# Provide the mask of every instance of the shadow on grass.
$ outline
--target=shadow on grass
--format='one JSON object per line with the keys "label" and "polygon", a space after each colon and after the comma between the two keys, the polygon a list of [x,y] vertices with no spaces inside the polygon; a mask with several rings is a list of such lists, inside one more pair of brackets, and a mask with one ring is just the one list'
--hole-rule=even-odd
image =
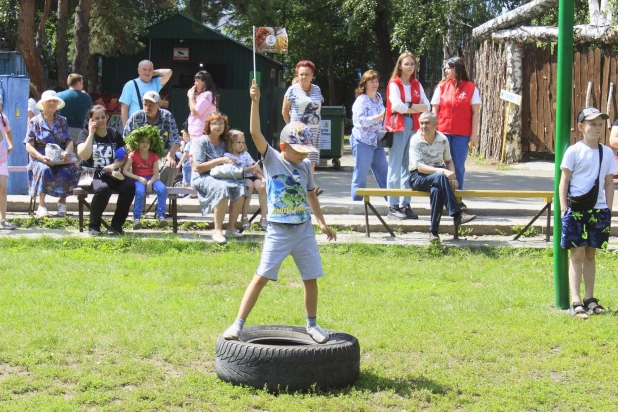
{"label": "shadow on grass", "polygon": [[409,397],[415,392],[427,391],[433,394],[440,395],[445,395],[454,389],[440,384],[421,375],[417,376],[408,376],[396,379],[378,375],[370,371],[362,371],[358,379],[351,388],[361,391],[379,392],[392,390],[394,392],[403,397]]}

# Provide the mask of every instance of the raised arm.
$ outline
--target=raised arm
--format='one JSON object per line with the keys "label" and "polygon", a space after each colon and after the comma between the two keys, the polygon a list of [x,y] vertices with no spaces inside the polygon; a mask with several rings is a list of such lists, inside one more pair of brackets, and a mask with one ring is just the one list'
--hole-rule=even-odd
{"label": "raised arm", "polygon": [[259,108],[260,92],[255,80],[253,80],[250,92],[250,94],[252,101],[250,119],[250,133],[255,145],[257,149],[260,154],[264,155],[267,149],[268,144],[260,129],[261,125],[260,126]]}
{"label": "raised arm", "polygon": [[170,69],[158,69],[153,71],[153,75],[157,75],[161,77],[161,84],[162,86],[166,84],[170,79],[172,75],[172,70]]}

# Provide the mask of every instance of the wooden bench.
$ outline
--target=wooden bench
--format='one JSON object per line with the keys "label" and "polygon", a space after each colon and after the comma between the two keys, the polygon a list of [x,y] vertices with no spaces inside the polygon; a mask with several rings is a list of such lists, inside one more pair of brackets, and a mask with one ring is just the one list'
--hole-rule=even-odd
{"label": "wooden bench", "polygon": [[[182,187],[167,187],[167,197],[170,202],[169,212],[172,217],[172,223],[173,233],[176,234],[178,229],[177,200],[180,195],[188,195],[197,194],[196,190],[192,188]],[[77,188],[73,190],[73,194],[77,197],[78,201],[79,221],[79,228],[80,232],[83,232],[84,226],[84,205],[89,211],[91,207],[90,203],[86,199],[89,194],[90,194],[88,190],[81,188]],[[102,224],[108,229],[110,228],[105,219],[102,219]]]}
{"label": "wooden bench", "polygon": [[[515,241],[547,210],[546,239],[548,243],[550,239],[551,207],[555,193],[551,191],[533,191],[511,190],[456,190],[454,195],[458,198],[532,198],[543,199],[545,205],[527,225],[521,230],[517,234],[514,238]],[[364,200],[365,210],[366,236],[370,236],[368,209],[370,208],[390,234],[391,236],[395,237],[394,233],[378,212],[370,202],[371,196],[390,196],[429,197],[429,192],[418,191],[407,189],[390,189],[368,188],[360,188],[355,192],[359,196],[363,196]],[[458,234],[455,234],[456,239]]]}

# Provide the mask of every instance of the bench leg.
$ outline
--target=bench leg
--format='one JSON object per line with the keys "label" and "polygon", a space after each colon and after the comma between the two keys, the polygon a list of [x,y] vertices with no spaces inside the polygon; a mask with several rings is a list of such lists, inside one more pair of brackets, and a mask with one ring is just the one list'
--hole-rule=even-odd
{"label": "bench leg", "polygon": [[79,223],[79,229],[80,233],[83,232],[84,220],[83,216],[84,210],[84,206],[85,196],[79,194],[78,199],[78,203]]}
{"label": "bench leg", "polygon": [[547,206],[547,215],[546,234],[546,242],[549,242],[550,240],[550,235],[551,215],[551,203],[547,203],[546,208]]}
{"label": "bench leg", "polygon": [[524,232],[525,233],[532,224],[547,210],[548,210],[548,220],[549,218],[549,212],[551,209],[551,203],[547,203],[540,212],[538,212],[534,218],[515,236],[513,240],[518,240],[521,236]]}
{"label": "bench leg", "polygon": [[380,221],[390,234],[392,237],[396,237],[394,233],[389,226],[383,219],[377,211],[370,202],[366,202],[366,205],[372,210],[375,215]]}
{"label": "bench leg", "polygon": [[370,231],[368,215],[368,201],[365,201],[364,204],[365,217],[366,229],[366,237],[370,237]]}
{"label": "bench leg", "polygon": [[[84,196],[83,199],[83,204],[89,211],[91,208],[91,207],[90,203],[86,200],[86,196]],[[107,229],[110,229],[110,227],[107,223],[103,217],[102,216],[101,221],[102,225]],[[82,215],[83,217],[83,212]]]}
{"label": "bench leg", "polygon": [[170,207],[172,215],[173,223],[173,234],[177,234],[178,221],[177,212],[177,197],[176,195],[172,195],[169,200],[170,200],[171,205]]}

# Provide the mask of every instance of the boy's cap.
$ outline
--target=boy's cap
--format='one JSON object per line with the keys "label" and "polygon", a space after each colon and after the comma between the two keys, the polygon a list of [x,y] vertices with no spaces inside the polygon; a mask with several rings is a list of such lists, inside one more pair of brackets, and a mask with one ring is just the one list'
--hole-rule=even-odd
{"label": "boy's cap", "polygon": [[597,109],[593,107],[582,109],[578,115],[577,120],[578,123],[583,123],[583,121],[596,119],[597,117],[601,116],[601,118],[605,120],[609,119],[609,115],[606,114],[601,112]]}
{"label": "boy's cap", "polygon": [[310,129],[305,124],[298,122],[294,123],[290,123],[285,126],[281,132],[280,137],[280,141],[288,144],[297,152],[303,153],[320,152],[313,144]]}
{"label": "boy's cap", "polygon": [[144,94],[143,99],[144,101],[148,100],[151,101],[156,104],[161,102],[161,100],[160,96],[157,92],[153,91],[149,91]]}

